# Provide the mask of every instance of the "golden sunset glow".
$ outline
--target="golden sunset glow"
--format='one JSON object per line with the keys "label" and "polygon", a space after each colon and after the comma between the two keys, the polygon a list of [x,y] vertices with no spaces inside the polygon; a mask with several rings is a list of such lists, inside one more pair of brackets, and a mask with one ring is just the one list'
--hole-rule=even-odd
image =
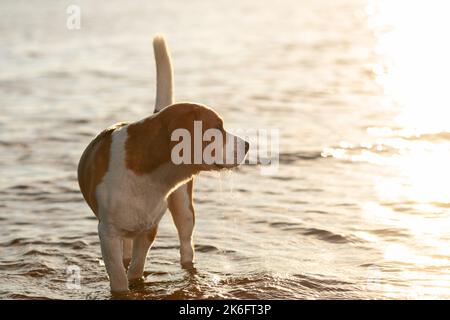
{"label": "golden sunset glow", "polygon": [[374,65],[377,80],[393,103],[403,109],[398,118],[399,124],[408,128],[415,134],[431,133],[445,131],[450,132],[450,93],[449,89],[450,77],[450,44],[447,40],[450,27],[448,16],[450,4],[444,1],[422,1],[385,0],[381,1],[371,1],[367,8],[370,23],[373,25],[378,41],[376,52],[380,57],[380,62]]}
{"label": "golden sunset glow", "polygon": [[[449,251],[441,246],[440,239],[447,236],[450,229],[449,216],[441,214],[439,208],[448,208],[450,204],[450,146],[448,142],[450,130],[450,44],[447,40],[450,23],[447,16],[450,6],[446,1],[371,1],[367,8],[370,23],[374,28],[377,39],[376,53],[380,60],[373,67],[377,82],[382,88],[386,99],[398,113],[396,120],[397,128],[372,128],[367,131],[382,144],[399,150],[398,154],[387,157],[380,157],[372,155],[365,160],[394,168],[393,172],[397,172],[396,176],[376,178],[375,184],[379,199],[383,203],[416,202],[415,206],[423,215],[412,215],[403,213],[400,207],[398,211],[373,203],[367,203],[364,208],[368,219],[382,221],[386,225],[405,227],[417,240],[410,245],[402,245],[394,243],[386,243],[384,251],[384,259],[388,262],[412,263],[419,268],[445,268],[448,264],[447,258]],[[450,293],[450,279],[441,279],[434,282],[435,287],[424,286],[421,282],[421,271],[403,270],[402,277],[411,284],[408,288],[401,288],[386,284],[382,289],[387,296],[394,297],[408,296],[412,298],[430,297]],[[436,254],[432,257],[421,256],[422,247],[433,248]]]}
{"label": "golden sunset glow", "polygon": [[[367,9],[376,30],[383,30],[377,32],[378,45],[377,50],[380,56],[380,63],[375,66],[377,78],[386,95],[399,110],[397,121],[400,131],[396,133],[406,141],[393,138],[384,142],[401,148],[401,154],[387,161],[397,167],[408,180],[406,185],[394,187],[388,183],[382,186],[383,197],[399,197],[404,196],[411,199],[444,203],[449,202],[450,174],[448,167],[450,155],[448,142],[437,145],[430,143],[450,137],[450,92],[449,88],[450,78],[450,44],[445,40],[450,29],[450,23],[446,16],[450,5],[442,1],[372,1]],[[425,139],[413,144],[408,142],[421,137]]]}

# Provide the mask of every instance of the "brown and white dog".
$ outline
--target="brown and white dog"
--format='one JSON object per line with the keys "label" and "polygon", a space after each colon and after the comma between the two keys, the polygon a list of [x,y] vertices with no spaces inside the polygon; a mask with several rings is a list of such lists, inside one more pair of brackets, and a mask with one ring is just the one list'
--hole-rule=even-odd
{"label": "brown and white dog", "polygon": [[[142,278],[147,253],[156,236],[158,224],[168,207],[171,213],[178,232],[180,243],[180,261],[183,267],[192,267],[194,255],[192,236],[195,218],[193,204],[193,177],[201,171],[219,170],[238,166],[244,159],[249,147],[248,142],[225,131],[222,118],[212,109],[204,105],[193,103],[173,103],[173,74],[171,60],[163,37],[156,37],[153,42],[157,71],[157,88],[155,114],[134,123],[119,123],[101,132],[87,147],[80,160],[78,170],[78,178],[81,191],[86,201],[99,220],[98,229],[103,259],[109,276],[112,292],[128,291],[128,281]],[[204,161],[176,164],[172,161],[171,152],[175,143],[172,139],[172,132],[177,129],[183,129],[194,135],[194,121],[201,121],[203,131],[213,128],[223,133],[223,154],[233,152],[233,161],[208,163]],[[209,144],[202,141],[203,148]]]}

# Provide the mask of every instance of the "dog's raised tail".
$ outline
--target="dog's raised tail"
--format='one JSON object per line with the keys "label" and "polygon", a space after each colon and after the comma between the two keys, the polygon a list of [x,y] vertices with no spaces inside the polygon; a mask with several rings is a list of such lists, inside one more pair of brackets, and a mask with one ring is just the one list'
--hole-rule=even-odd
{"label": "dog's raised tail", "polygon": [[171,60],[168,48],[165,40],[163,36],[159,35],[154,38],[153,43],[154,52],[156,65],[157,79],[157,84],[156,97],[155,108],[154,113],[159,111],[166,106],[173,104],[174,100],[173,93],[173,72]]}

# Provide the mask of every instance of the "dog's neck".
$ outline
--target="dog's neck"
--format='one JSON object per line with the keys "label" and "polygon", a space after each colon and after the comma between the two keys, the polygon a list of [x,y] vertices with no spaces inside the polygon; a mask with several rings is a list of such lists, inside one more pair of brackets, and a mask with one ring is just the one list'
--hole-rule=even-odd
{"label": "dog's neck", "polygon": [[170,194],[173,191],[183,184],[190,180],[196,173],[190,166],[182,165],[176,165],[171,162],[167,162],[158,167],[154,176],[153,175],[154,183],[159,185],[164,197],[167,198]]}

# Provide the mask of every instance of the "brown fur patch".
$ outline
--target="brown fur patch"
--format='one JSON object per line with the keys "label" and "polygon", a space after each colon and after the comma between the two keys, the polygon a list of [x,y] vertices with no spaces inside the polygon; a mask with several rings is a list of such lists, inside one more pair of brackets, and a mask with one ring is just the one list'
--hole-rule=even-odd
{"label": "brown fur patch", "polygon": [[78,167],[78,180],[81,191],[86,201],[94,213],[98,218],[98,206],[95,192],[97,187],[101,182],[108,169],[110,158],[110,152],[112,140],[111,134],[118,128],[125,126],[125,123],[120,123],[106,129],[97,136],[88,146],[85,150],[80,160]]}
{"label": "brown fur patch", "polygon": [[151,172],[163,163],[170,161],[169,141],[166,131],[161,122],[161,119],[154,117],[156,118],[149,118],[141,122],[131,124],[128,128],[128,137],[125,145],[126,157],[126,166],[136,174],[141,175]]}

